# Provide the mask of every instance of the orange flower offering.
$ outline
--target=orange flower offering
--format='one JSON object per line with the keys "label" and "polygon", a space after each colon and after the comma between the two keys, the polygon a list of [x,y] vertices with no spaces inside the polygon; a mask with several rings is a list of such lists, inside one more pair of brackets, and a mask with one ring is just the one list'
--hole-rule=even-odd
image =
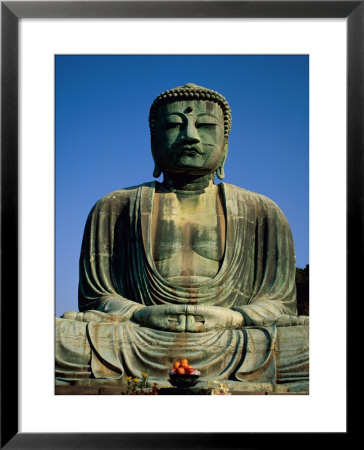
{"label": "orange flower offering", "polygon": [[185,358],[183,358],[179,361],[174,362],[173,367],[170,371],[169,369],[169,374],[188,375],[201,375],[200,371],[194,368],[190,365],[189,366],[189,361]]}

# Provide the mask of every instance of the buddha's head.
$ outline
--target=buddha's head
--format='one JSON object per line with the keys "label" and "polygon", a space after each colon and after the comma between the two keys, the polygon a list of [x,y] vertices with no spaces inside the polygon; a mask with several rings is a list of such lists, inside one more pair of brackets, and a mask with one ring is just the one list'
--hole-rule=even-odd
{"label": "buddha's head", "polygon": [[152,151],[155,164],[154,176],[158,177],[161,172],[199,176],[216,173],[220,180],[224,178],[223,168],[227,154],[228,144],[228,136],[231,126],[231,111],[226,99],[220,94],[215,91],[189,83],[161,93],[153,103],[150,110],[149,122],[150,126]]}

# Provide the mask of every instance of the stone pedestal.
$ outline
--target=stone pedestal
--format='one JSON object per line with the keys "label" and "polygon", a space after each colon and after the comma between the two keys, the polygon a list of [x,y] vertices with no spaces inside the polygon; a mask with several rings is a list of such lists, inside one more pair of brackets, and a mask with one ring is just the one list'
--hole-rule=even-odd
{"label": "stone pedestal", "polygon": [[[126,384],[122,381],[118,380],[96,379],[86,379],[82,380],[71,380],[63,381],[57,380],[55,390],[55,395],[123,395],[126,391]],[[227,385],[232,395],[309,395],[309,386],[308,382],[300,382],[285,384],[263,383],[256,383],[250,382],[246,383],[227,380]],[[201,380],[195,387],[187,389],[179,389],[172,387],[167,378],[164,380],[156,380],[159,388],[159,395],[207,395],[211,394],[211,379],[209,385],[208,380]]]}
{"label": "stone pedestal", "polygon": [[212,389],[198,388],[183,388],[185,389],[177,388],[161,388],[158,393],[158,395],[211,395]]}

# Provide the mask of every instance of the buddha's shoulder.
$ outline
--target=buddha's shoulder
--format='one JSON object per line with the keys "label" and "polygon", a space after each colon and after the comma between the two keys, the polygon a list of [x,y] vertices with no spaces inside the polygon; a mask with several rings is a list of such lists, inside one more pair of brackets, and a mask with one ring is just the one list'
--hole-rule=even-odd
{"label": "buddha's shoulder", "polygon": [[154,189],[155,182],[147,182],[142,184],[123,188],[113,191],[104,196],[97,201],[92,211],[99,210],[107,210],[116,208],[119,210],[129,205],[131,201],[135,200],[141,188],[150,189]]}
{"label": "buddha's shoulder", "polygon": [[266,211],[275,211],[279,214],[283,214],[281,210],[277,204],[270,198],[265,195],[255,192],[249,190],[238,186],[226,183],[223,183],[225,191],[228,197],[229,197],[235,201],[237,206],[249,205],[258,209]]}

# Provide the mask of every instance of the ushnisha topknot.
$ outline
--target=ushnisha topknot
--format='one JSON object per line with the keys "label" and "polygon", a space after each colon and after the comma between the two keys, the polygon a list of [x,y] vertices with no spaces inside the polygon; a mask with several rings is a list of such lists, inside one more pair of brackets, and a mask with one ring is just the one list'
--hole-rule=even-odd
{"label": "ushnisha topknot", "polygon": [[224,135],[227,137],[230,131],[232,119],[231,114],[231,110],[227,101],[221,94],[213,90],[191,83],[187,83],[187,84],[173,88],[164,92],[157,96],[150,108],[149,121],[150,129],[152,137],[155,133],[157,108],[162,104],[177,100],[191,99],[196,100],[208,100],[219,104],[222,109],[224,117]]}

